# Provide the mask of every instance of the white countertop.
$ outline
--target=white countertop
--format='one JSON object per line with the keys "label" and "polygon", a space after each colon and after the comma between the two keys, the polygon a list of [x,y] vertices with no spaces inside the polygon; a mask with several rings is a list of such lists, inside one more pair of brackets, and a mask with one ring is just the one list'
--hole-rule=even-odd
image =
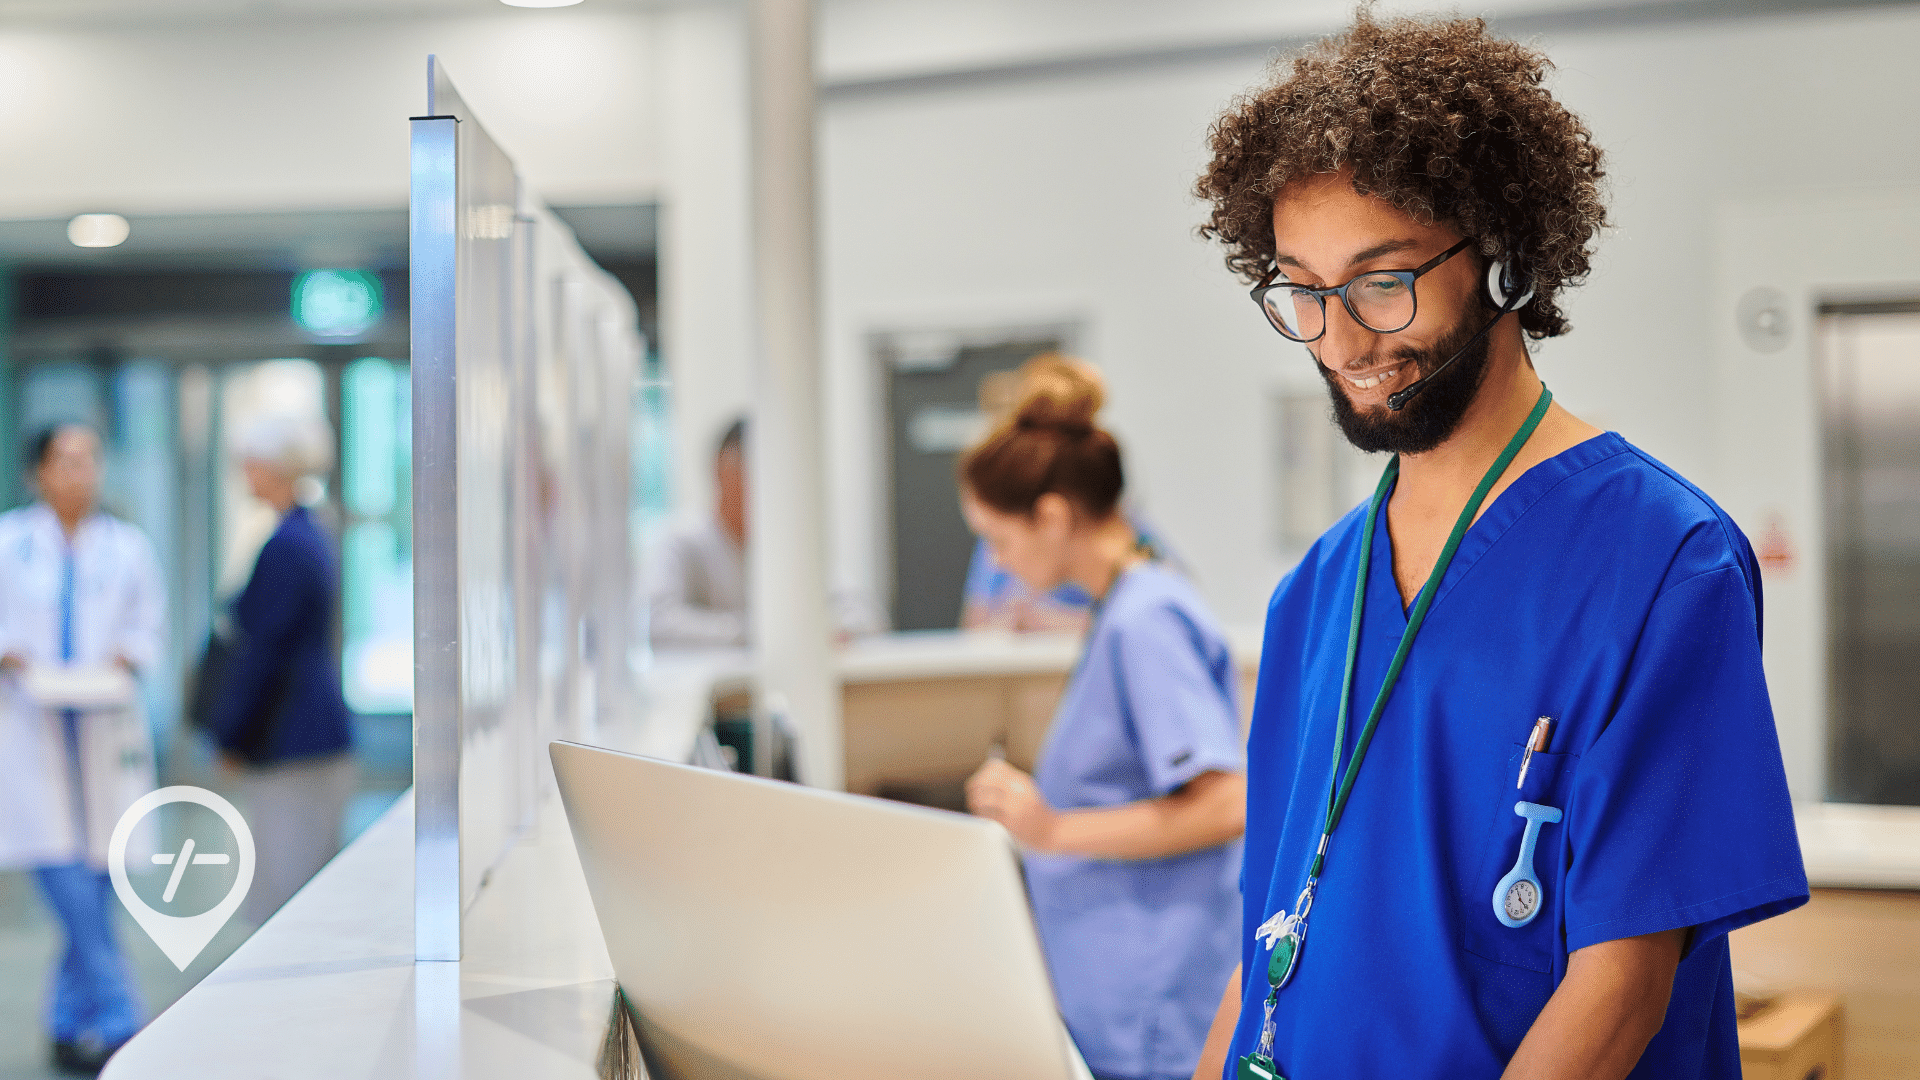
{"label": "white countertop", "polygon": [[[835,651],[836,669],[843,682],[1067,672],[1078,657],[1079,636],[1071,633],[1028,634],[994,631],[916,631],[856,638]],[[714,687],[731,689],[751,687],[754,671],[754,655],[747,649],[659,649],[643,679],[652,691],[670,698],[685,693],[706,694]]]}
{"label": "white countertop", "polygon": [[1078,660],[1081,643],[1078,633],[1016,633],[997,631],[918,631],[875,636],[852,641],[837,654],[842,682],[870,682],[929,678],[1066,673]]}
{"label": "white countertop", "polygon": [[1882,888],[1920,888],[1920,807],[1826,803],[1795,806],[1796,827],[1809,881],[1815,887]]}
{"label": "white countertop", "polygon": [[[154,1021],[107,1064],[106,1080],[216,1080],[501,1077],[594,1078],[614,996],[614,977],[557,796],[548,798],[531,829],[501,862],[465,917],[463,962],[417,964],[412,958],[413,803],[410,791],[211,974]],[[1077,635],[930,632],[887,635],[853,642],[839,652],[839,673],[846,682],[1054,673],[1070,671],[1081,647]],[[643,710],[631,727],[588,733],[584,741],[673,760],[687,760],[716,694],[751,687],[754,662],[744,649],[660,654],[640,677]],[[1229,634],[1242,665],[1257,661],[1258,633],[1246,636]]]}
{"label": "white countertop", "polygon": [[[837,670],[843,682],[859,683],[914,679],[1069,673],[1079,658],[1082,642],[1076,633],[1012,633],[1001,630],[899,632],[855,639],[836,652]],[[654,662],[643,678],[666,695],[708,693],[712,686],[725,684],[728,689],[749,687],[753,673],[753,657],[749,650],[662,650],[654,653]],[[1257,664],[1261,642],[1261,627],[1229,627],[1225,632],[1237,662],[1248,669]]]}
{"label": "white countertop", "polygon": [[592,1078],[614,998],[613,973],[557,798],[549,799],[530,833],[504,859],[466,917],[465,959],[458,964],[413,961],[412,917],[413,807],[410,792],[223,963],[115,1055],[102,1074],[107,1080],[192,1077],[196,1080],[431,1077]]}

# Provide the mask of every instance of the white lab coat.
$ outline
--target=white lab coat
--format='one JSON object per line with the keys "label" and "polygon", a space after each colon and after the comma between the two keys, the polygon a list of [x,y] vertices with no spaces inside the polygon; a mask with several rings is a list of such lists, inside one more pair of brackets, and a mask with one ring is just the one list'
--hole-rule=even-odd
{"label": "white lab coat", "polygon": [[[18,677],[0,677],[0,868],[54,865],[83,861],[104,870],[109,839],[123,811],[155,786],[152,738],[141,704],[80,711],[79,732],[87,836],[79,837],[60,710],[45,708],[26,695]],[[98,512],[82,523],[75,537],[73,666],[101,666],[122,655],[149,677],[161,659],[166,629],[164,594],[156,558],[145,535],[132,525]],[[66,538],[52,509],[39,503],[0,515],[0,653],[19,653],[32,665],[60,665],[61,591]],[[137,834],[129,855],[142,860],[143,837]]]}

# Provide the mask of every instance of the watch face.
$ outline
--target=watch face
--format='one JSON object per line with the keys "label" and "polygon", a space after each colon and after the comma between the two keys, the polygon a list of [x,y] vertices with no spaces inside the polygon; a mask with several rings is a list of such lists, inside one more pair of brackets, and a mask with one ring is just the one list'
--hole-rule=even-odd
{"label": "watch face", "polygon": [[1526,919],[1533,913],[1539,902],[1539,893],[1534,883],[1527,880],[1519,880],[1508,887],[1504,899],[1504,909],[1507,916],[1516,921]]}

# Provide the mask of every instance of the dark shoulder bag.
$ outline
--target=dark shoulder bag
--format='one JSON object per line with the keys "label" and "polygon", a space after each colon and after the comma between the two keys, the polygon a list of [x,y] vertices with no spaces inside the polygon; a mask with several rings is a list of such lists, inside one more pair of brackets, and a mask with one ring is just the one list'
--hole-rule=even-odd
{"label": "dark shoulder bag", "polygon": [[[192,726],[211,732],[216,711],[223,696],[230,691],[232,662],[242,648],[243,634],[220,619],[211,630],[189,687],[187,718]],[[267,689],[258,706],[247,719],[231,749],[247,763],[258,765],[268,762],[291,689],[292,664],[282,662],[269,678]]]}

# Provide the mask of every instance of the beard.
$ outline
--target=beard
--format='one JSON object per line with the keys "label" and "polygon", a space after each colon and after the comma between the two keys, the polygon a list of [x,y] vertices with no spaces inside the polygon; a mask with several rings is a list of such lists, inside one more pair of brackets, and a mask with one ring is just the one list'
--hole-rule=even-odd
{"label": "beard", "polygon": [[[1342,377],[1314,360],[1329,390],[1335,420],[1347,440],[1360,451],[1415,455],[1434,450],[1452,436],[1478,392],[1488,367],[1489,347],[1487,336],[1481,335],[1397,412],[1383,405],[1357,409],[1345,391]],[[1419,377],[1426,377],[1479,333],[1464,320],[1429,350],[1401,345],[1390,354]]]}

